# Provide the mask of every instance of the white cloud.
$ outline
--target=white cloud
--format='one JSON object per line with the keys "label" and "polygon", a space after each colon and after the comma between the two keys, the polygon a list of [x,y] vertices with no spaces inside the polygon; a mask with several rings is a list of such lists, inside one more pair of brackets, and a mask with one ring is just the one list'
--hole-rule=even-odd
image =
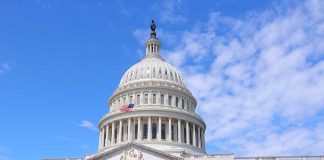
{"label": "white cloud", "polygon": [[9,152],[9,149],[7,147],[3,146],[0,145],[0,160],[9,160],[9,159],[5,154]]}
{"label": "white cloud", "polygon": [[179,0],[168,0],[160,2],[153,7],[154,9],[154,10],[158,11],[158,16],[160,21],[164,23],[168,23],[177,24],[182,23],[186,21],[186,18],[183,13],[184,7],[183,1]]}
{"label": "white cloud", "polygon": [[96,125],[91,122],[86,120],[82,120],[78,125],[78,126],[94,131],[98,131],[97,127],[95,126]]}
{"label": "white cloud", "polygon": [[195,28],[191,31],[184,33],[181,38],[180,44],[173,49],[167,51],[167,60],[179,68],[185,76],[187,85],[198,99],[198,110],[207,123],[206,141],[210,147],[209,151],[225,153],[234,153],[238,155],[278,155],[323,154],[324,142],[324,55],[324,3],[319,0],[311,0],[298,4],[280,4],[262,12],[252,12],[241,18],[235,18],[223,16],[219,13],[210,13],[208,22],[201,28]]}
{"label": "white cloud", "polygon": [[6,73],[12,69],[10,68],[12,68],[10,64],[6,62],[2,62],[0,65],[0,75],[2,75]]}

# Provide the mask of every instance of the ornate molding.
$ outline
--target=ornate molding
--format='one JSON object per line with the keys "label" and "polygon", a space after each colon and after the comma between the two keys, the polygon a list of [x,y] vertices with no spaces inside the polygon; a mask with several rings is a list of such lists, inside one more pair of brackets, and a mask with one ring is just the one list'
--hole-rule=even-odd
{"label": "ornate molding", "polygon": [[133,147],[131,149],[127,151],[125,149],[124,151],[120,158],[120,160],[144,160],[144,159],[143,155],[141,151],[138,151],[136,152]]}

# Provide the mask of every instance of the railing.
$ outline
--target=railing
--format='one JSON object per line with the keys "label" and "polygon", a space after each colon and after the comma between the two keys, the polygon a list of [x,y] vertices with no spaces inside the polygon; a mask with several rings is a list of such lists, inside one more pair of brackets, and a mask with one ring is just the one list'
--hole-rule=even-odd
{"label": "railing", "polygon": [[237,157],[233,159],[238,160],[324,160],[324,156],[280,156],[276,157],[278,156],[274,156],[272,157]]}
{"label": "railing", "polygon": [[42,159],[45,160],[84,160],[84,158],[44,158],[46,159]]}
{"label": "railing", "polygon": [[183,155],[183,158],[188,159],[204,159],[208,158],[213,159],[220,159],[218,158],[225,159],[234,159],[234,155],[230,154],[212,154],[210,155]]}

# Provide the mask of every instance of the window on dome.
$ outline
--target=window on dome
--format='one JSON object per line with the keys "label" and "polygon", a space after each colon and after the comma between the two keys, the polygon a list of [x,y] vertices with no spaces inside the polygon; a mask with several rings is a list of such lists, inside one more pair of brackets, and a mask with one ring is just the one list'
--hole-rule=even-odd
{"label": "window on dome", "polygon": [[166,134],[165,125],[166,124],[162,123],[161,128],[161,139],[164,140],[166,139]]}
{"label": "window on dome", "polygon": [[129,98],[129,103],[133,103],[133,97],[132,94]]}
{"label": "window on dome", "polygon": [[162,75],[162,70],[163,69],[159,68],[159,75]]}
{"label": "window on dome", "polygon": [[156,139],[157,137],[157,125],[158,124],[154,123],[152,125],[152,139]]}
{"label": "window on dome", "polygon": [[165,75],[167,78],[168,75],[167,70],[165,70]]}
{"label": "window on dome", "polygon": [[126,104],[126,97],[124,97],[123,100],[123,104]]}
{"label": "window on dome", "polygon": [[190,106],[189,105],[189,101],[187,101],[187,109],[188,111]]}
{"label": "window on dome", "polygon": [[148,94],[145,94],[144,97],[144,104],[148,104]]}
{"label": "window on dome", "polygon": [[155,67],[154,66],[152,71],[153,73],[154,78],[155,76]]}
{"label": "window on dome", "polygon": [[156,104],[156,94],[153,94],[153,104]]}
{"label": "window on dome", "polygon": [[184,99],[182,99],[182,107],[184,110]]}
{"label": "window on dome", "polygon": [[148,66],[146,71],[147,77],[150,73],[150,68]]}
{"label": "window on dome", "polygon": [[136,103],[139,104],[140,104],[140,94],[138,94],[137,97]]}
{"label": "window on dome", "polygon": [[173,78],[173,74],[171,69],[170,71],[170,76],[172,80]]}
{"label": "window on dome", "polygon": [[168,105],[171,106],[172,104],[172,96],[170,94],[168,97]]}
{"label": "window on dome", "polygon": [[160,97],[161,99],[161,105],[164,105],[164,94],[159,95],[162,97]]}
{"label": "window on dome", "polygon": [[146,122],[144,125],[143,123],[143,139],[147,139],[148,126]]}
{"label": "window on dome", "polygon": [[176,107],[178,107],[179,99],[180,98],[176,97]]}

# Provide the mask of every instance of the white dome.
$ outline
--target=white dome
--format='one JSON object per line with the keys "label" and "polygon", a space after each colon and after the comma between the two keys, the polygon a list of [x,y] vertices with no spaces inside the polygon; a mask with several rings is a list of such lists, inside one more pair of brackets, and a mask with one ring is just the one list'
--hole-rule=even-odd
{"label": "white dome", "polygon": [[181,75],[177,70],[177,69],[170,64],[166,62],[162,59],[159,57],[147,57],[143,59],[143,60],[129,68],[123,76],[120,82],[119,86],[122,86],[128,84],[132,82],[136,82],[140,80],[148,80],[152,81],[156,80],[160,80],[172,82],[182,85],[184,85],[182,76]]}

